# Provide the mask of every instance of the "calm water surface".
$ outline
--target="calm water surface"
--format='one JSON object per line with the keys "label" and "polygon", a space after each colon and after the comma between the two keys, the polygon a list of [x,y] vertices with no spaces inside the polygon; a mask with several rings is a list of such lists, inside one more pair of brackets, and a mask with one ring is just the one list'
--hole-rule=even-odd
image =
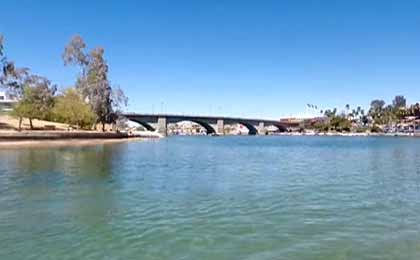
{"label": "calm water surface", "polygon": [[420,139],[402,138],[283,137],[171,137],[163,140],[92,146],[18,149],[0,150],[0,259],[259,259],[420,259]]}

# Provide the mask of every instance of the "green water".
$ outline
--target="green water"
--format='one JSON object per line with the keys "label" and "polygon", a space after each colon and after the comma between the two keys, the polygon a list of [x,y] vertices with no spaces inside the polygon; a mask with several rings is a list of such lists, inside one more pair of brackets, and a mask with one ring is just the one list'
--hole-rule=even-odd
{"label": "green water", "polygon": [[98,146],[15,149],[0,150],[0,259],[251,259],[420,259],[420,139],[401,138],[289,137],[172,137],[157,141],[135,142]]}

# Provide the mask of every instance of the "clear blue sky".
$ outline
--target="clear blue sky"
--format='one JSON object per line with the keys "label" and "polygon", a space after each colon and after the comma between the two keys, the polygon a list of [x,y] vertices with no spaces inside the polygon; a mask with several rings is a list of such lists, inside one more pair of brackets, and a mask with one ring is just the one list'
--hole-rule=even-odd
{"label": "clear blue sky", "polygon": [[46,76],[61,86],[70,86],[75,81],[76,71],[63,66],[60,56],[64,45],[72,35],[78,33],[84,38],[89,47],[103,46],[110,68],[110,79],[113,84],[119,84],[130,98],[128,110],[140,112],[158,112],[162,109],[168,112],[235,115],[242,116],[275,118],[304,112],[306,103],[316,104],[320,107],[342,107],[347,103],[367,107],[373,98],[382,98],[389,103],[395,94],[404,94],[410,103],[420,101],[420,0],[363,0],[341,1],[332,0],[234,1],[159,0],[139,1],[80,1],[17,1],[3,1],[0,5],[0,30],[6,37],[6,52],[18,65],[29,66],[35,72]]}

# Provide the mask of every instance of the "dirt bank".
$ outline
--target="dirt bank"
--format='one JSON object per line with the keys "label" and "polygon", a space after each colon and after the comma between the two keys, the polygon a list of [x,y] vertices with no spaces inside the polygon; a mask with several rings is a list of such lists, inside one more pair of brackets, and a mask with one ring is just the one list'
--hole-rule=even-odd
{"label": "dirt bank", "polygon": [[13,141],[36,140],[48,140],[71,139],[117,139],[135,137],[128,134],[129,133],[111,132],[87,131],[47,131],[44,130],[40,131],[0,131],[0,141]]}
{"label": "dirt bank", "polygon": [[52,147],[67,146],[65,147],[74,146],[88,146],[104,144],[122,143],[132,141],[136,141],[145,140],[142,138],[127,138],[123,139],[76,139],[54,140],[33,140],[11,141],[0,141],[0,149],[15,148],[41,147]]}

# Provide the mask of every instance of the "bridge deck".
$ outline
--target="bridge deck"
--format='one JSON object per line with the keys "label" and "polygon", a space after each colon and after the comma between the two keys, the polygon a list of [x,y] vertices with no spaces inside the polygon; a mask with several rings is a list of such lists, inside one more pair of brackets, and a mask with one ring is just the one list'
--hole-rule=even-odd
{"label": "bridge deck", "polygon": [[270,119],[245,118],[238,117],[222,116],[217,116],[195,115],[173,114],[158,113],[156,114],[146,113],[124,113],[123,116],[130,118],[135,118],[133,117],[140,118],[176,118],[180,119],[181,118],[187,121],[202,120],[207,120],[211,121],[218,120],[223,120],[229,122],[235,121],[236,122],[260,122],[274,124],[279,124],[287,126],[289,124],[282,122],[278,120]]}

